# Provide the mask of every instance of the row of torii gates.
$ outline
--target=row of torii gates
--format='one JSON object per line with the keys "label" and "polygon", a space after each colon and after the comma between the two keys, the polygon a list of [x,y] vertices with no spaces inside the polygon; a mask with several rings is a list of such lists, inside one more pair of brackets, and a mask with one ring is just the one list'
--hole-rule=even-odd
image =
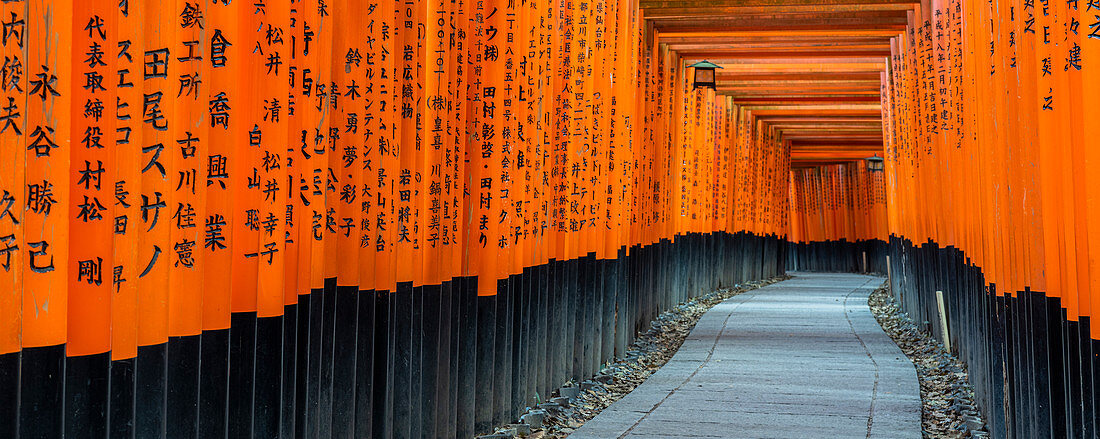
{"label": "row of torii gates", "polygon": [[470,437],[507,422],[567,381],[587,377],[625,350],[656,314],[696,294],[793,269],[890,273],[892,292],[916,320],[934,321],[935,291],[945,292],[952,345],[968,365],[979,405],[996,437],[1093,437],[1096,433],[1100,329],[1089,323],[1100,278],[1100,173],[1085,171],[1100,165],[1100,112],[1093,103],[1100,93],[1100,5],[1091,0],[710,0],[296,0],[216,1],[10,0],[0,10],[0,437]]}

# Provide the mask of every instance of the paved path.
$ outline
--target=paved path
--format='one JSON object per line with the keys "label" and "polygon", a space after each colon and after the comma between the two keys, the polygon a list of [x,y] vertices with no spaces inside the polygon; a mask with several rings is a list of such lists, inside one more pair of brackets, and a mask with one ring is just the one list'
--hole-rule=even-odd
{"label": "paved path", "polygon": [[920,438],[920,398],[915,368],[878,325],[866,304],[869,293],[882,282],[882,278],[850,274],[794,273],[795,278],[736,296],[712,308],[700,320],[676,355],[637,389],[609,407],[569,437],[576,439],[599,438]]}

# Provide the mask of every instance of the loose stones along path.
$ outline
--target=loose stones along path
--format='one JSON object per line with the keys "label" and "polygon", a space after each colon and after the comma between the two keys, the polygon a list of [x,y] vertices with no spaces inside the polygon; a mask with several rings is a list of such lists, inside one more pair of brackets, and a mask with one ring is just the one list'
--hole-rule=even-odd
{"label": "loose stones along path", "polygon": [[735,296],[712,308],[700,320],[674,357],[648,380],[581,427],[570,438],[803,438],[921,438],[921,404],[915,368],[875,321],[867,305],[868,294],[884,281],[880,277],[846,274],[792,273],[794,278]]}

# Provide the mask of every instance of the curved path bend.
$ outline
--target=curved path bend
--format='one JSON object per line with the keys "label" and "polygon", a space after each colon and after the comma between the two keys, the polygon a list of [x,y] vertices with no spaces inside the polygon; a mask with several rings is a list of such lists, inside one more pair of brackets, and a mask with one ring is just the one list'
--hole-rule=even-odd
{"label": "curved path bend", "polygon": [[792,273],[795,278],[734,296],[705,313],[673,358],[638,388],[600,413],[571,435],[572,439],[611,438],[921,438],[921,404],[915,367],[879,326],[867,306],[868,294],[884,280],[880,277],[851,274]]}

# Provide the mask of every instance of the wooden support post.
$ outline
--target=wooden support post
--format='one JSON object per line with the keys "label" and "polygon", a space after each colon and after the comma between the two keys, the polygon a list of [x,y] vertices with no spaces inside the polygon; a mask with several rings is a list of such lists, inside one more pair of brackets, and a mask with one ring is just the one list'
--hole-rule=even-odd
{"label": "wooden support post", "polygon": [[951,352],[951,347],[948,326],[943,295],[943,291],[937,290],[936,293],[937,304],[942,332],[943,342],[945,349],[949,352]]}
{"label": "wooden support post", "polygon": [[[890,261],[890,257],[888,254],[886,257],[887,279],[887,291],[893,296],[893,286],[892,271],[892,267]],[[900,297],[895,299],[898,299],[900,303]]]}

